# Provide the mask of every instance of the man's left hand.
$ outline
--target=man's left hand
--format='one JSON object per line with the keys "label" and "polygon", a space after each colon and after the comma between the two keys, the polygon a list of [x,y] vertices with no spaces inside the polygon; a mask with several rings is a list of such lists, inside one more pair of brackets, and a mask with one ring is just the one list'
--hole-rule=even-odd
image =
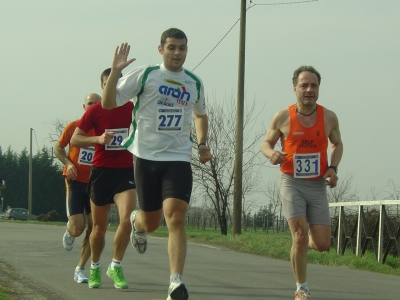
{"label": "man's left hand", "polygon": [[205,145],[200,145],[200,147],[198,149],[199,155],[199,159],[202,164],[204,164],[210,161],[211,157],[212,157],[210,152],[210,148]]}
{"label": "man's left hand", "polygon": [[326,185],[332,188],[336,187],[338,179],[336,172],[331,168],[328,168],[328,169],[324,175],[323,177],[326,181]]}

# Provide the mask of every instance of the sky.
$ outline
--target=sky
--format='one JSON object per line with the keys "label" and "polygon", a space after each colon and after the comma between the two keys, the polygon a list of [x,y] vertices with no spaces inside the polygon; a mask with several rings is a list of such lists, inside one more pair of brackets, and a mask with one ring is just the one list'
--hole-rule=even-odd
{"label": "sky", "polygon": [[[161,34],[166,28],[175,27],[182,29],[188,36],[189,52],[184,66],[202,78],[208,101],[223,101],[236,96],[238,76],[239,23],[229,31],[240,16],[240,0],[154,0],[150,1],[124,0],[109,1],[101,0],[78,1],[26,0],[12,1],[0,0],[0,86],[0,142],[3,152],[10,146],[17,154],[30,145],[30,128],[33,128],[33,153],[44,146],[53,147],[48,138],[56,120],[71,121],[80,117],[83,113],[82,104],[86,95],[93,92],[101,94],[100,73],[110,66],[115,47],[126,41],[131,45],[131,56],[137,59],[126,71],[138,66],[163,62],[157,48]],[[322,78],[318,103],[335,112],[338,117],[345,151],[339,167],[339,180],[350,174],[354,177],[353,183],[362,200],[372,188],[384,188],[391,181],[400,186],[398,170],[400,161],[397,151],[400,147],[400,139],[397,135],[400,127],[398,83],[400,79],[400,0],[323,0],[294,4],[271,5],[300,1],[273,0],[254,0],[247,12],[246,37],[245,89],[247,102],[256,101],[256,109],[260,112],[254,132],[264,132],[275,113],[295,102],[291,81],[293,70],[302,65],[312,65],[321,73]],[[266,182],[278,180],[279,172],[276,168],[265,168],[262,176]]]}

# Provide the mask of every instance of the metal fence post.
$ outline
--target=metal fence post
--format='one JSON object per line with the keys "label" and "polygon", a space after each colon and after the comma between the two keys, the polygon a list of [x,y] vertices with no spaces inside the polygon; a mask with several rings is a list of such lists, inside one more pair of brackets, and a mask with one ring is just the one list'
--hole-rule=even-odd
{"label": "metal fence post", "polygon": [[382,257],[383,239],[384,219],[384,214],[383,210],[385,209],[385,205],[380,205],[379,220],[379,226],[378,245],[378,261],[381,262],[382,262]]}
{"label": "metal fence post", "polygon": [[356,256],[360,257],[361,255],[361,240],[362,222],[361,218],[362,216],[363,206],[361,205],[360,204],[358,212],[357,229],[357,234],[356,251]]}

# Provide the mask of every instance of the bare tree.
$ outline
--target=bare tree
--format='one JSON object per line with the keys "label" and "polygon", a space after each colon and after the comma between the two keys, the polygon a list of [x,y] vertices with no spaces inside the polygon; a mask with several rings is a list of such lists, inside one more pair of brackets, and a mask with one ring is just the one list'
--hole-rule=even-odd
{"label": "bare tree", "polygon": [[388,186],[390,195],[390,199],[397,200],[399,199],[400,191],[400,186],[396,184],[395,183],[391,178],[388,182]]}
{"label": "bare tree", "polygon": [[[394,183],[393,179],[389,180],[388,184],[391,191],[391,199],[395,200],[399,200],[400,196],[400,186]],[[399,218],[400,214],[400,209],[399,205],[397,205],[391,207],[390,212],[396,215],[397,218]]]}
{"label": "bare tree", "polygon": [[[195,188],[195,190],[205,196],[207,201],[211,202],[216,213],[222,234],[226,235],[228,228],[228,220],[231,218],[230,211],[232,203],[234,177],[235,139],[235,107],[234,96],[229,100],[225,99],[222,105],[214,101],[208,101],[208,116],[209,122],[208,143],[212,152],[212,158],[209,163],[204,165],[199,162],[196,143],[194,143],[194,153],[192,159],[192,164]],[[259,154],[259,139],[265,131],[262,127],[259,132],[252,135],[249,133],[253,129],[256,118],[253,116],[255,107],[255,100],[246,109],[244,120],[244,128],[243,171],[243,199],[255,191],[260,179],[260,168],[265,162]],[[196,142],[196,135],[194,139]]]}
{"label": "bare tree", "polygon": [[[357,190],[352,187],[354,177],[353,174],[346,174],[343,179],[339,179],[337,186],[334,188],[327,188],[327,193],[329,203],[345,202],[359,201]],[[333,217],[337,217],[339,209],[340,208],[336,207],[333,212]]]}
{"label": "bare tree", "polygon": [[49,123],[51,127],[50,128],[49,136],[47,138],[50,142],[54,143],[57,142],[63,131],[68,122],[60,119],[56,119],[53,123]]}
{"label": "bare tree", "polygon": [[268,205],[271,209],[272,216],[277,214],[278,207],[279,209],[279,219],[281,219],[282,209],[281,199],[280,192],[280,188],[277,182],[267,182],[269,183],[265,183],[261,192],[261,193],[267,200],[269,204]]}
{"label": "bare tree", "polygon": [[357,201],[358,199],[357,191],[354,189],[352,185],[354,177],[353,174],[346,174],[343,179],[339,179],[337,186],[334,188],[328,188],[328,194],[327,192],[329,202],[331,203],[344,202]]}
{"label": "bare tree", "polygon": [[[400,195],[400,187],[391,179],[390,179],[385,187],[380,188],[372,187],[370,188],[369,192],[366,196],[367,199],[376,200],[398,200]],[[399,206],[397,205],[391,205],[386,208],[388,213],[392,213],[398,216],[399,214]]]}

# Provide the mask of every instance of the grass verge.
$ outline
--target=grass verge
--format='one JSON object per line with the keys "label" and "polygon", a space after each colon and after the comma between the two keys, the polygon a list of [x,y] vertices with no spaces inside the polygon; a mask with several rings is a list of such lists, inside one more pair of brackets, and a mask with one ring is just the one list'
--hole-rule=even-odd
{"label": "grass verge", "polygon": [[7,300],[9,299],[8,295],[6,291],[0,287],[0,300]]}
{"label": "grass verge", "polygon": [[[259,255],[272,258],[286,260],[290,260],[291,236],[288,232],[279,233],[251,232],[243,232],[238,236],[232,236],[229,231],[227,236],[221,235],[218,230],[209,229],[203,230],[187,228],[186,232],[189,241],[223,247],[234,251]],[[329,252],[318,252],[310,249],[308,256],[308,263],[314,264],[342,267],[391,275],[400,276],[400,258],[391,256],[387,257],[385,264],[379,263],[372,252],[368,252],[362,257],[355,256],[351,251],[347,250],[344,255],[338,255],[332,247]],[[166,228],[158,228],[155,232],[150,234],[151,236],[164,237],[168,237],[168,232]]]}

